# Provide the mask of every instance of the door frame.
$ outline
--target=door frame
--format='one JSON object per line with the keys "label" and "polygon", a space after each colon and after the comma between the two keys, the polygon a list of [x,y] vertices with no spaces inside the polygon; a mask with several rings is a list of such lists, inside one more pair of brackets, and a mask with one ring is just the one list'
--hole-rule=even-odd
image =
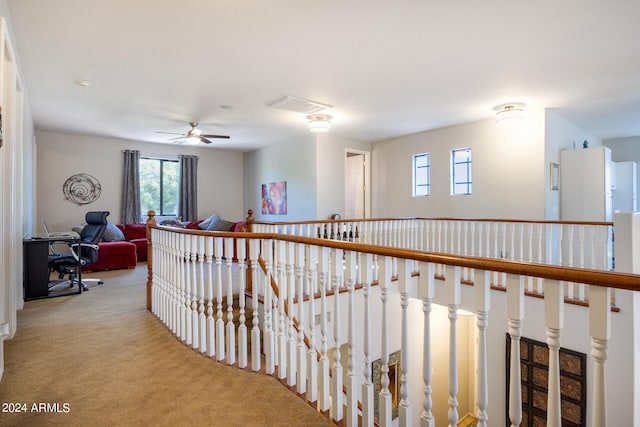
{"label": "door frame", "polygon": [[[364,195],[364,218],[370,218],[371,214],[371,177],[370,166],[371,162],[370,159],[371,155],[370,151],[347,148],[345,148],[344,159],[344,175],[346,178],[347,164],[347,158],[350,152],[351,153],[364,156],[363,168],[364,180],[364,187],[363,191]],[[347,194],[346,179],[344,180],[344,202],[346,207]]]}

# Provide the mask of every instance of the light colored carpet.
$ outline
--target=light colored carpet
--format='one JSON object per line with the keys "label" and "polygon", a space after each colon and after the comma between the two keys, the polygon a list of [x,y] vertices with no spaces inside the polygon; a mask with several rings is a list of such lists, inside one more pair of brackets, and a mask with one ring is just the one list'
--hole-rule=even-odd
{"label": "light colored carpet", "polygon": [[[25,413],[0,413],[0,426],[297,426],[317,426],[332,425],[329,421],[273,378],[220,364],[185,347],[145,308],[146,264],[132,270],[101,272],[86,276],[104,278],[105,285],[90,285],[90,291],[77,295],[25,302],[25,308],[18,313],[18,331],[15,338],[5,342],[5,374],[0,386],[0,403],[24,403],[28,407]],[[51,411],[57,403],[61,412],[32,412],[34,404],[48,403]]]}

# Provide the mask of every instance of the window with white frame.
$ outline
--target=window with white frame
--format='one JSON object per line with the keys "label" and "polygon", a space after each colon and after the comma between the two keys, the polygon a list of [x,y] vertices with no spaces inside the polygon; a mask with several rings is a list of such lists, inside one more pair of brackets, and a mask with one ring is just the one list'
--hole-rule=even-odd
{"label": "window with white frame", "polygon": [[151,210],[155,211],[157,216],[177,216],[178,205],[179,162],[175,160],[155,158],[141,158],[139,164],[140,189],[141,207],[143,213]]}
{"label": "window with white frame", "polygon": [[472,157],[471,148],[464,148],[462,149],[455,149],[451,151],[451,195],[470,195],[472,192]]}
{"label": "window with white frame", "polygon": [[430,196],[430,153],[413,154],[413,188],[412,193],[414,197],[425,196]]}

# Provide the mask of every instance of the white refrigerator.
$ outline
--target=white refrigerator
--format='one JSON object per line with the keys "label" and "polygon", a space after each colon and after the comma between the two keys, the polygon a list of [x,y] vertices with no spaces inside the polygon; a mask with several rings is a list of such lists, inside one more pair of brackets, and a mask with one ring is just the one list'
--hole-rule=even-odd
{"label": "white refrigerator", "polygon": [[584,149],[568,150],[560,152],[560,188],[561,210],[560,214],[561,220],[572,221],[613,221],[612,186],[612,172],[611,152],[608,147],[602,146]]}

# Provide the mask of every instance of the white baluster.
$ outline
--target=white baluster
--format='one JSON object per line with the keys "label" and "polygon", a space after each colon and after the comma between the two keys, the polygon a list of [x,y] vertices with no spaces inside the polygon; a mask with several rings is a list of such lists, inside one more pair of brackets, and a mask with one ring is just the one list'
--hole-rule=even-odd
{"label": "white baluster", "polygon": [[448,316],[450,323],[449,350],[449,380],[448,419],[450,427],[456,427],[459,419],[457,394],[458,392],[458,375],[457,352],[457,311],[460,301],[460,284],[461,270],[457,265],[454,269],[454,281],[446,290],[446,297],[448,309]]}
{"label": "white baluster", "polygon": [[606,402],[607,398],[606,389],[606,384],[605,365],[608,357],[607,353],[608,343],[611,333],[611,289],[605,287],[589,286],[589,327],[591,339],[591,354],[594,360],[593,373],[593,404],[591,420],[593,426],[603,427],[607,427]]}
{"label": "white baluster", "polygon": [[399,422],[401,426],[412,426],[412,421],[408,385],[409,360],[408,358],[409,350],[408,331],[409,327],[407,310],[409,303],[409,288],[412,283],[412,270],[413,262],[409,260],[401,260],[399,263],[398,280],[401,299],[401,356],[400,371],[399,394],[399,401],[398,408],[400,421]]}
{"label": "white baluster", "polygon": [[180,289],[182,292],[183,298],[180,305],[180,316],[175,316],[178,321],[174,326],[176,332],[185,343],[187,345],[191,345],[192,341],[191,304],[191,299],[189,277],[189,270],[187,264],[189,261],[189,255],[186,249],[188,246],[186,240],[187,236],[183,234],[179,234],[179,255],[178,262],[180,273]]}
{"label": "white baluster", "polygon": [[296,365],[296,331],[294,325],[294,304],[293,304],[295,292],[295,273],[294,269],[295,251],[294,243],[288,242],[287,245],[287,263],[286,267],[288,279],[287,282],[287,295],[288,317],[288,346],[287,385],[292,386],[296,385],[297,374]]}
{"label": "white baluster", "polygon": [[488,427],[488,403],[489,399],[488,390],[488,371],[487,338],[488,316],[490,308],[490,271],[481,271],[475,274],[474,283],[474,292],[478,334],[477,389],[477,408],[476,417],[478,420],[478,427]]}
{"label": "white baluster", "polygon": [[287,335],[288,319],[285,310],[285,300],[288,294],[284,263],[286,259],[285,241],[276,241],[275,243],[277,272],[278,282],[280,286],[278,300],[279,321],[278,334],[278,353],[279,357],[278,366],[278,378],[283,380],[286,376],[287,370]]}
{"label": "white baluster", "polygon": [[318,407],[320,411],[327,411],[330,407],[330,390],[329,361],[327,355],[327,310],[326,291],[329,284],[329,262],[330,252],[329,248],[323,247],[319,247],[318,260],[319,281],[321,300],[321,355],[318,368],[319,382],[319,386]]}
{"label": "white baluster", "polygon": [[341,285],[343,277],[343,250],[333,249],[331,261],[334,284],[333,288],[334,292],[334,346],[333,361],[331,371],[331,419],[335,421],[340,421],[343,417],[343,391],[342,368],[340,360],[341,356],[340,346],[341,342],[340,336],[341,322],[339,298]]}
{"label": "white baluster", "polygon": [[423,364],[422,368],[424,387],[423,412],[422,411],[420,422],[421,427],[435,427],[435,419],[432,413],[432,392],[431,381],[432,377],[431,324],[430,318],[432,307],[432,301],[434,294],[434,277],[435,267],[433,263],[420,263],[420,278],[419,295],[422,300],[423,306]]}
{"label": "white baluster", "polygon": [[373,384],[371,374],[371,318],[370,295],[371,284],[373,281],[373,254],[363,254],[364,261],[361,270],[363,270],[364,321],[364,381],[362,385],[362,425],[369,427],[374,426],[374,415]]}
{"label": "white baluster", "polygon": [[[574,256],[573,252],[574,240],[574,225],[570,223],[568,234],[568,265],[573,267],[574,263]],[[572,300],[574,299],[574,283],[570,282],[567,285],[567,297]]]}
{"label": "white baluster", "polygon": [[214,238],[211,236],[206,236],[206,259],[208,268],[207,281],[207,340],[206,338],[207,355],[211,357],[215,356],[215,321],[213,315],[213,298],[214,293],[213,288],[213,271],[212,264],[214,253]]}
{"label": "white baluster", "polygon": [[246,243],[245,239],[237,239],[237,252],[239,268],[240,285],[239,294],[239,316],[238,339],[238,368],[246,368],[248,364],[248,342],[246,322],[245,307],[246,273]]}
{"label": "white baluster", "polygon": [[226,360],[227,364],[235,364],[236,358],[235,326],[233,322],[233,274],[232,267],[234,239],[230,238],[225,238],[224,240],[227,265],[227,313],[226,336],[226,347],[227,355]]}
{"label": "white baluster", "polygon": [[522,420],[522,407],[520,353],[520,340],[522,332],[522,321],[524,317],[524,276],[517,277],[517,283],[513,280],[509,280],[513,276],[509,276],[507,286],[507,309],[509,321],[509,332],[511,339],[510,380],[509,389],[509,415],[511,426],[515,427],[520,425]]}
{"label": "white baluster", "polygon": [[297,294],[298,322],[297,347],[297,384],[297,389],[298,393],[302,394],[306,392],[306,348],[304,340],[304,285],[305,277],[304,273],[305,261],[304,245],[300,244],[296,244],[296,257],[295,261],[296,265],[296,277],[298,288]]}
{"label": "white baluster", "polygon": [[259,286],[258,273],[258,260],[260,249],[260,242],[257,238],[250,241],[250,252],[249,257],[251,265],[251,272],[252,284],[251,294],[253,314],[251,336],[251,369],[256,372],[261,369],[261,361],[260,356],[261,352],[260,335],[258,313]]}
{"label": "white baluster", "polygon": [[317,274],[316,265],[318,261],[318,246],[306,245],[306,252],[307,264],[309,279],[309,321],[308,325],[309,333],[309,347],[307,351],[307,389],[306,396],[308,402],[316,402],[318,398],[318,363],[315,339],[315,295],[315,290],[317,286]]}
{"label": "white baluster", "polygon": [[206,326],[205,303],[205,286],[204,282],[205,278],[204,266],[205,256],[205,236],[197,236],[198,244],[198,259],[200,275],[199,276],[199,302],[198,311],[199,349],[201,353],[206,353]]}
{"label": "white baluster", "polygon": [[358,426],[358,410],[357,406],[358,400],[357,392],[356,388],[357,384],[357,379],[355,371],[355,357],[354,353],[355,339],[355,314],[354,291],[356,272],[356,253],[352,251],[346,252],[345,267],[345,276],[348,292],[348,361],[346,387],[347,389],[347,398],[346,419],[348,427],[354,427]]}
{"label": "white baluster", "polygon": [[198,283],[196,270],[197,258],[197,253],[198,249],[197,244],[197,236],[193,235],[190,235],[186,242],[190,242],[190,255],[191,277],[190,281],[192,289],[192,315],[191,319],[192,325],[192,348],[197,349],[199,348],[199,322],[198,291]]}
{"label": "white baluster", "polygon": [[275,351],[274,336],[272,318],[272,310],[273,306],[272,302],[273,296],[273,292],[270,281],[272,272],[272,241],[263,239],[261,255],[265,265],[265,274],[261,276],[263,279],[264,298],[263,296],[264,317],[263,330],[263,342],[265,358],[265,369],[267,374],[273,374],[275,370]]}
{"label": "white baluster", "polygon": [[547,426],[552,427],[561,427],[562,423],[561,404],[559,351],[561,342],[560,337],[560,333],[564,324],[564,290],[563,283],[549,280],[545,280],[544,285],[545,319],[545,324],[547,331],[547,342],[549,349],[548,382],[547,409]]}
{"label": "white baluster", "polygon": [[379,401],[379,423],[381,427],[390,427],[392,421],[391,394],[389,390],[389,386],[390,382],[388,373],[389,369],[388,365],[389,361],[388,334],[387,295],[391,282],[391,277],[392,259],[389,257],[384,257],[379,265],[378,279],[381,293],[381,311],[382,319],[381,342],[381,369]]}
{"label": "white baluster", "polygon": [[216,237],[214,242],[215,246],[215,252],[217,272],[216,295],[217,304],[216,333],[217,340],[216,345],[217,360],[220,361],[225,359],[225,336],[222,304],[223,294],[222,271],[223,238]]}

